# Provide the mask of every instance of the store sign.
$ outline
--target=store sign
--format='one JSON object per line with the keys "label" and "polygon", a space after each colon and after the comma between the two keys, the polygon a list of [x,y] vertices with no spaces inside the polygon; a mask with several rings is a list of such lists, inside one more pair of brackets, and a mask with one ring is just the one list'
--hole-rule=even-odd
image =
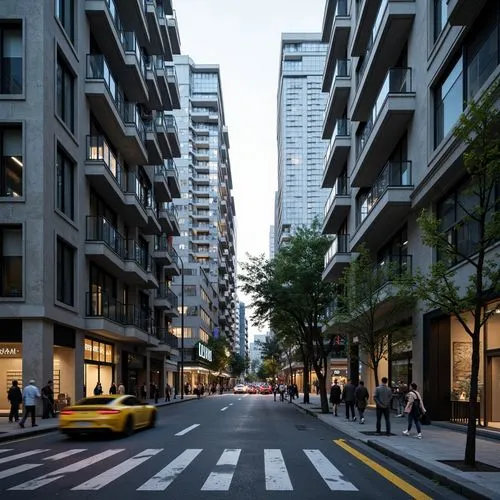
{"label": "store sign", "polygon": [[198,356],[203,359],[208,360],[206,361],[212,362],[212,350],[211,350],[205,345],[200,342],[199,344],[198,342]]}
{"label": "store sign", "polygon": [[22,357],[22,347],[11,344],[0,344],[0,358],[18,358]]}
{"label": "store sign", "polygon": [[333,370],[333,374],[336,375],[340,375],[341,371],[340,373],[340,370]]}

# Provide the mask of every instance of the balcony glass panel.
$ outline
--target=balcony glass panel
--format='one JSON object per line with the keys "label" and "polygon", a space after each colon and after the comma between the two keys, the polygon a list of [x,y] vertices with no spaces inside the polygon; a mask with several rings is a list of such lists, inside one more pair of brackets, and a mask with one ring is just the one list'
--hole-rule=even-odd
{"label": "balcony glass panel", "polygon": [[146,129],[143,121],[140,116],[135,103],[125,102],[124,107],[123,119],[125,124],[134,125],[141,141],[143,144],[145,141]]}
{"label": "balcony glass panel", "polygon": [[349,177],[338,177],[333,187],[325,205],[324,210],[324,216],[326,217],[330,208],[334,201],[337,196],[347,196],[350,194],[349,183]]}
{"label": "balcony glass panel", "polygon": [[164,117],[164,121],[167,128],[168,129],[174,129],[176,135],[178,135],[178,130],[176,120],[174,116],[173,115],[165,114]]}
{"label": "balcony glass panel", "polygon": [[105,165],[116,181],[118,185],[122,188],[124,180],[123,170],[114,153],[103,136],[87,136],[87,154],[86,159],[90,161],[102,161]]}
{"label": "balcony glass panel", "polygon": [[339,234],[335,235],[331,245],[324,258],[324,262],[325,270],[329,264],[335,256],[340,253],[344,254],[349,253],[348,247],[349,239],[349,234]]}
{"label": "balcony glass panel", "polygon": [[101,242],[123,259],[126,253],[125,247],[126,243],[124,238],[112,224],[103,216],[86,216],[86,241],[93,242]]}
{"label": "balcony glass panel", "polygon": [[324,159],[325,165],[332,152],[336,139],[340,137],[351,137],[351,122],[346,118],[342,118],[337,120],[333,132],[332,136],[330,140],[329,145],[325,153]]}
{"label": "balcony glass panel", "polygon": [[123,31],[123,46],[126,53],[132,53],[134,54],[139,67],[142,74],[144,77],[146,74],[146,64],[139,44],[136,37],[135,33],[132,31]]}

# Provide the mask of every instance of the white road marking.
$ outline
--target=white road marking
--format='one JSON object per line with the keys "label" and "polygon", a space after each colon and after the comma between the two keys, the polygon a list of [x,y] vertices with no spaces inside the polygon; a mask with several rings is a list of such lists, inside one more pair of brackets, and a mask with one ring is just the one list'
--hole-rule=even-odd
{"label": "white road marking", "polygon": [[42,453],[49,451],[48,449],[37,449],[25,452],[24,452],[6,457],[0,458],[0,464],[4,463],[8,463],[14,460],[15,460]]}
{"label": "white road marking", "polygon": [[293,489],[287,469],[280,449],[265,449],[264,452],[265,477],[266,483],[266,490],[271,491],[292,491]]}
{"label": "white road marking", "polygon": [[0,449],[0,453],[2,453],[12,451],[12,449]]}
{"label": "white road marking", "polygon": [[164,449],[147,449],[116,466],[111,468],[104,472],[77,486],[71,489],[74,490],[98,490],[116,480],[151,458],[163,450]]}
{"label": "white road marking", "polygon": [[233,404],[234,403],[229,403],[229,406],[232,406]]}
{"label": "white road marking", "polygon": [[230,406],[225,406],[227,407],[224,407],[220,410],[221,412],[226,411],[229,407]]}
{"label": "white road marking", "polygon": [[186,434],[192,430],[201,425],[199,424],[194,424],[190,426],[175,434],[174,436],[182,436]]}
{"label": "white road marking", "polygon": [[238,397],[238,401],[241,401],[242,400],[241,396],[239,399]]}
{"label": "white road marking", "polygon": [[351,482],[343,480],[343,474],[325,457],[321,451],[317,450],[303,450],[306,455],[331,490],[340,491],[359,491]]}
{"label": "white road marking", "polygon": [[136,490],[138,491],[164,491],[188,466],[202,451],[202,449],[187,449],[145,483]]}
{"label": "white road marking", "polygon": [[11,488],[8,490],[34,490],[63,477],[65,473],[77,472],[85,468],[125,450],[123,449],[110,449],[101,453],[67,466],[44,475]]}
{"label": "white road marking", "polygon": [[58,454],[48,457],[44,458],[44,460],[53,461],[57,461],[82,452],[87,451],[87,449],[72,449],[65,452],[62,452]]}
{"label": "white road marking", "polygon": [[44,464],[24,464],[8,469],[4,470],[0,472],[0,479],[1,479],[12,476],[16,474],[24,472],[40,466]]}
{"label": "white road marking", "polygon": [[239,458],[242,449],[225,449],[216,465],[216,469],[218,467],[222,470],[211,472],[201,489],[203,491],[228,491],[230,487],[232,480]]}

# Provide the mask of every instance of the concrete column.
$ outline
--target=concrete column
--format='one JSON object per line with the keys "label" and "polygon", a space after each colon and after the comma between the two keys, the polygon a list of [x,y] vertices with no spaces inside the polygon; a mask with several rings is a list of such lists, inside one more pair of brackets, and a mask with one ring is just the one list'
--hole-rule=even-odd
{"label": "concrete column", "polygon": [[326,376],[326,389],[328,395],[331,387],[332,379],[332,371],[331,367],[332,357],[330,354],[327,359]]}
{"label": "concrete column", "polygon": [[150,395],[150,386],[151,380],[150,373],[151,369],[150,356],[150,352],[146,351],[145,355],[146,359],[146,373],[145,377],[147,389],[147,395],[146,399],[149,399]]}
{"label": "concrete column", "polygon": [[[27,386],[30,379],[34,379],[37,387],[40,389],[46,384],[48,380],[53,378],[53,324],[39,319],[24,319],[22,328],[23,354],[23,386]],[[37,408],[37,414],[41,414],[42,408],[41,399]]]}
{"label": "concrete column", "polygon": [[72,395],[71,393],[71,402],[73,403],[83,398],[84,397],[84,393],[83,389],[84,385],[84,372],[85,368],[84,361],[84,344],[85,332],[77,330],[75,334],[74,368],[75,372],[74,375],[75,385],[74,390]]}
{"label": "concrete column", "polygon": [[164,399],[165,395],[165,388],[168,382],[168,380],[166,368],[167,366],[166,362],[166,358],[164,355],[162,358],[162,367],[160,377],[160,398]]}

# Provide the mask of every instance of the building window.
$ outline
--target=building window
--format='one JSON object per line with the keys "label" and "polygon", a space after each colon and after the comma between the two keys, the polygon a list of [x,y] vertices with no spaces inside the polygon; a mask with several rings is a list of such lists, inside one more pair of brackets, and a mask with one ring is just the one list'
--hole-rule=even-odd
{"label": "building window", "polygon": [[13,22],[0,24],[0,94],[21,94],[23,90],[22,65],[22,30],[20,22]]}
{"label": "building window", "polygon": [[0,226],[0,268],[1,280],[0,297],[22,297],[23,291],[23,269],[22,230],[21,226],[13,225]]}
{"label": "building window", "polygon": [[460,57],[449,73],[444,78],[441,83],[435,90],[435,147],[437,147],[443,139],[451,130],[458,120],[464,108],[463,67],[463,58]]}
{"label": "building window", "polygon": [[55,0],[55,15],[63,27],[70,40],[74,43],[74,0]]}
{"label": "building window", "polygon": [[447,19],[447,4],[448,0],[434,0],[433,10],[434,30],[433,28],[434,38],[435,42],[446,25]]}
{"label": "building window", "polygon": [[22,129],[19,127],[6,127],[0,129],[0,197],[19,197],[23,195],[23,166],[22,143]]}
{"label": "building window", "polygon": [[73,220],[74,218],[74,178],[75,164],[59,147],[57,151],[56,170],[56,205],[58,210],[59,210]]}
{"label": "building window", "polygon": [[75,79],[73,74],[67,65],[60,56],[58,56],[57,63],[57,81],[56,96],[57,114],[72,132],[74,132],[74,97]]}
{"label": "building window", "polygon": [[57,241],[57,268],[56,297],[58,301],[71,306],[74,306],[74,260],[75,252],[74,248],[67,244],[62,239],[58,238]]}

